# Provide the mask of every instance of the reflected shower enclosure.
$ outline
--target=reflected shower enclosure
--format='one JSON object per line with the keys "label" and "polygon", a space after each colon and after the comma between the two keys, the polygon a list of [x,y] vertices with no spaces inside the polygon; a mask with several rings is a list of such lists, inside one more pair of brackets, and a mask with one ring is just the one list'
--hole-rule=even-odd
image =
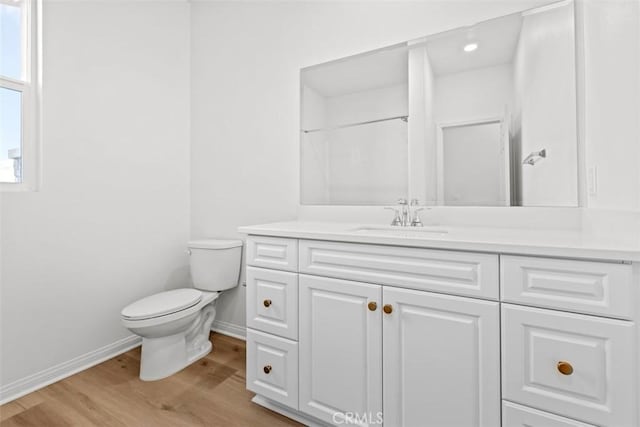
{"label": "reflected shower enclosure", "polygon": [[408,161],[408,51],[404,45],[304,69],[301,74],[302,107],[301,124],[301,200],[303,204],[372,205],[386,204],[408,194],[408,178],[406,173]]}

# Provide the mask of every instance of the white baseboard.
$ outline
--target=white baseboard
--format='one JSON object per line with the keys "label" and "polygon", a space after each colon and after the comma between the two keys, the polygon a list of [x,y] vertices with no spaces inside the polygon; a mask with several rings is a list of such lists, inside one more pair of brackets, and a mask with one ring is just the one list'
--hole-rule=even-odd
{"label": "white baseboard", "polygon": [[75,358],[0,387],[0,405],[11,401],[79,372],[89,368],[102,362],[134,348],[141,344],[141,337],[132,335],[115,342]]}
{"label": "white baseboard", "polygon": [[236,338],[246,341],[246,327],[223,321],[218,320],[214,320],[212,325],[211,330],[218,333]]}

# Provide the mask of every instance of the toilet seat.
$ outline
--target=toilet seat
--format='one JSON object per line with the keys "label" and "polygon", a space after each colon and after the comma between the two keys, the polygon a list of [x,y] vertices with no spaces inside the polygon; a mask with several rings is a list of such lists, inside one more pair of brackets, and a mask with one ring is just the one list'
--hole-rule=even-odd
{"label": "toilet seat", "polygon": [[214,292],[200,291],[202,294],[200,301],[194,305],[173,313],[167,314],[160,316],[152,317],[145,319],[132,319],[121,316],[121,320],[123,325],[128,328],[135,328],[152,327],[167,324],[190,316],[200,311],[205,306],[215,301],[219,296],[219,292]]}
{"label": "toilet seat", "polygon": [[196,289],[190,288],[182,288],[158,293],[141,299],[129,305],[122,310],[121,314],[123,319],[128,320],[145,320],[170,315],[190,308],[198,304],[202,298],[202,292]]}

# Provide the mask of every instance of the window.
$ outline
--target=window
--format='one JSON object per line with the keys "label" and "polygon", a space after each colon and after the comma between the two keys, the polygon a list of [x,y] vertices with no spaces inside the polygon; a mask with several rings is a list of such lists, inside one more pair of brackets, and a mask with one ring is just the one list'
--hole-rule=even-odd
{"label": "window", "polygon": [[39,56],[39,29],[37,13],[39,9],[38,0],[0,0],[0,189],[5,190],[35,190],[38,182],[39,146],[39,95],[40,89]]}

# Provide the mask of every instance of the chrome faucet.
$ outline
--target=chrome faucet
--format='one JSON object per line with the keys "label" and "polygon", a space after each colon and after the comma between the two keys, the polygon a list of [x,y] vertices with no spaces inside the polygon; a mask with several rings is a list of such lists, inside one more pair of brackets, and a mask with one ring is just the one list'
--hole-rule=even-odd
{"label": "chrome faucet", "polygon": [[405,227],[408,226],[411,220],[410,208],[408,203],[406,199],[402,198],[398,199],[397,203],[401,208],[401,226]]}
{"label": "chrome faucet", "polygon": [[420,208],[418,199],[412,199],[410,205],[405,198],[400,198],[397,202],[398,207],[385,207],[385,209],[393,210],[395,214],[391,224],[393,226],[398,226],[405,227],[409,226],[416,227],[422,227],[423,225],[418,213],[425,208]]}

